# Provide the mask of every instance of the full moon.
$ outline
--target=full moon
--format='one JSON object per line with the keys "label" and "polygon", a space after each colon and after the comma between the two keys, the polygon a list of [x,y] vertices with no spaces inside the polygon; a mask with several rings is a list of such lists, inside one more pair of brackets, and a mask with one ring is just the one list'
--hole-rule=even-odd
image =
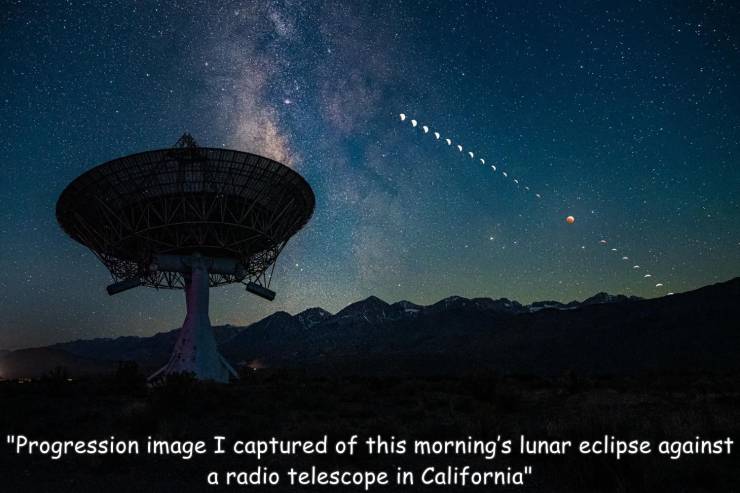
{"label": "full moon", "polygon": [[568,217],[567,215],[566,221],[568,224],[572,224],[576,221],[575,220],[574,216],[570,215]]}

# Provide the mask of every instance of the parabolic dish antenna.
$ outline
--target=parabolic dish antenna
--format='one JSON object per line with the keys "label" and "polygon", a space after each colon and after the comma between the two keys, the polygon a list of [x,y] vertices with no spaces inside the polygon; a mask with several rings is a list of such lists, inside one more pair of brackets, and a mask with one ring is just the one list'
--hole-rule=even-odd
{"label": "parabolic dish antenna", "polygon": [[106,288],[111,295],[139,286],[186,290],[187,315],[169,362],[150,378],[185,372],[194,373],[197,378],[224,382],[237,374],[218,352],[208,315],[209,288],[236,282],[245,284],[248,291],[271,300],[276,296],[269,288],[275,261],[290,238],[305,225],[313,213],[315,200],[311,187],[298,173],[276,161],[250,153],[225,149],[198,147],[190,134],[184,134],[173,148],[149,151],[109,161],[84,173],[67,186],[58,200],[56,212],[58,223],[68,235],[91,250],[109,270],[115,282]]}

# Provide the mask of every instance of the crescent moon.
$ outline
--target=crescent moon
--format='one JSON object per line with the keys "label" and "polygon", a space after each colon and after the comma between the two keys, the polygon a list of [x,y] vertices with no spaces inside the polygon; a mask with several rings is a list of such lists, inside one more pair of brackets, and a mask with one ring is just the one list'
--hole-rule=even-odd
{"label": "crescent moon", "polygon": [[451,139],[447,138],[449,139],[445,139],[448,146],[451,145],[452,145],[452,143]]}
{"label": "crescent moon", "polygon": [[440,138],[440,134],[438,132],[434,132],[435,137],[438,141]]}

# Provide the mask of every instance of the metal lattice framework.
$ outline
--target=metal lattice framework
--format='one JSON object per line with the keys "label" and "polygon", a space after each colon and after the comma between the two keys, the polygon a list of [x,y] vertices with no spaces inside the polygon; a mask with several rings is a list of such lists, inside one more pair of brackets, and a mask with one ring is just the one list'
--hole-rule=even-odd
{"label": "metal lattice framework", "polygon": [[109,161],[82,174],[64,190],[57,204],[57,219],[64,231],[77,241],[86,246],[106,265],[115,280],[139,279],[143,285],[160,288],[183,288],[186,284],[182,273],[162,272],[151,267],[154,256],[162,254],[191,255],[197,253],[207,257],[236,259],[244,269],[240,274],[209,274],[209,286],[252,280],[268,286],[274,263],[290,237],[305,225],[313,213],[315,198],[309,185],[298,173],[280,163],[251,153],[223,149],[197,147],[193,138],[186,134],[178,142],[178,147],[145,152]]}

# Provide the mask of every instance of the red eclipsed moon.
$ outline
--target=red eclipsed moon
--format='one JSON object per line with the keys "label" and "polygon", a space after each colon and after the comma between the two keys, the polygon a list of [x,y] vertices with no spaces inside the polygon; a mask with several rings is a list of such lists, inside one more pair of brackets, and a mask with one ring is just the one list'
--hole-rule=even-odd
{"label": "red eclipsed moon", "polygon": [[576,221],[575,220],[574,216],[570,215],[571,216],[567,216],[566,221],[568,224],[572,224]]}

